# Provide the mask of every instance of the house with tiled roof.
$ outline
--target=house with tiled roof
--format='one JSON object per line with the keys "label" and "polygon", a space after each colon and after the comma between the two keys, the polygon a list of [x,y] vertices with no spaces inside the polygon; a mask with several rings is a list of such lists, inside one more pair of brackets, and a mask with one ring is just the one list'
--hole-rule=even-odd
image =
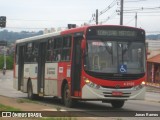
{"label": "house with tiled roof", "polygon": [[159,54],[155,56],[147,59],[147,81],[146,79],[147,85],[149,85],[159,87],[160,87],[160,54]]}

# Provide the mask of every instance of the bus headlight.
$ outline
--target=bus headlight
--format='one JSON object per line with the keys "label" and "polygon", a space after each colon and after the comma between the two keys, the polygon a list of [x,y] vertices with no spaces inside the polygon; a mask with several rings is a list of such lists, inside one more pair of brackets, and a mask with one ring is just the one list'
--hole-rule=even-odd
{"label": "bus headlight", "polygon": [[143,88],[145,86],[145,82],[143,81],[141,84],[134,87],[135,90],[139,90]]}
{"label": "bus headlight", "polygon": [[141,84],[144,85],[146,84],[144,80]]}
{"label": "bus headlight", "polygon": [[86,79],[84,80],[87,85],[92,88],[99,89],[100,87],[100,86],[92,82],[88,79]]}

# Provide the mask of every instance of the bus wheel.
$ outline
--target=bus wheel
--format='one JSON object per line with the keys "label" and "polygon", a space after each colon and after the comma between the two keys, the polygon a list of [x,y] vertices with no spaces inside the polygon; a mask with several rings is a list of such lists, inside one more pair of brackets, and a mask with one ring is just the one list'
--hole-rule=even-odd
{"label": "bus wheel", "polygon": [[111,101],[111,104],[113,108],[122,108],[125,102],[126,101],[118,100],[115,100]]}
{"label": "bus wheel", "polygon": [[35,93],[34,95],[33,93],[32,84],[30,80],[27,87],[28,93],[28,98],[31,99],[35,99],[36,97]]}
{"label": "bus wheel", "polygon": [[63,95],[63,102],[66,107],[72,107],[73,104],[70,92],[68,85],[67,83],[64,88]]}

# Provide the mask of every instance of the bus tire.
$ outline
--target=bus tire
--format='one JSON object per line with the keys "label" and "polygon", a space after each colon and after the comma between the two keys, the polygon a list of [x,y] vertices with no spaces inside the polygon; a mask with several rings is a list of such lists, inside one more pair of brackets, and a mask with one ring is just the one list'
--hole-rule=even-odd
{"label": "bus tire", "polygon": [[33,94],[32,82],[30,81],[29,81],[27,86],[28,98],[32,100],[38,97],[37,96],[36,94]]}
{"label": "bus tire", "polygon": [[122,108],[125,102],[126,101],[120,100],[115,100],[111,101],[111,104],[113,108]]}
{"label": "bus tire", "polygon": [[71,97],[70,91],[68,85],[69,84],[65,84],[63,94],[63,102],[66,107],[72,107],[73,105],[73,101]]}

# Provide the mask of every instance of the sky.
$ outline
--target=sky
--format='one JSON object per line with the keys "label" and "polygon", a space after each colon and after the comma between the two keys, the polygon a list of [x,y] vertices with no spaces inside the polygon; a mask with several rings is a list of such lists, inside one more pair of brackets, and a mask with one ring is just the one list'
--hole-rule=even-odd
{"label": "sky", "polygon": [[[67,24],[76,24],[79,26],[83,25],[84,23],[95,24],[95,21],[93,20],[93,16],[98,8],[99,14],[99,24],[109,24],[120,25],[120,16],[118,11],[120,10],[120,0],[0,0],[0,16],[7,16],[7,21],[6,28],[0,29],[2,30],[6,29],[9,31],[35,31],[53,28],[58,29],[56,28],[63,27],[61,28],[67,27]],[[147,33],[156,33],[160,34],[160,0],[124,0],[124,8],[123,25],[131,26],[135,26],[135,16],[137,11],[137,27],[145,29]]]}

